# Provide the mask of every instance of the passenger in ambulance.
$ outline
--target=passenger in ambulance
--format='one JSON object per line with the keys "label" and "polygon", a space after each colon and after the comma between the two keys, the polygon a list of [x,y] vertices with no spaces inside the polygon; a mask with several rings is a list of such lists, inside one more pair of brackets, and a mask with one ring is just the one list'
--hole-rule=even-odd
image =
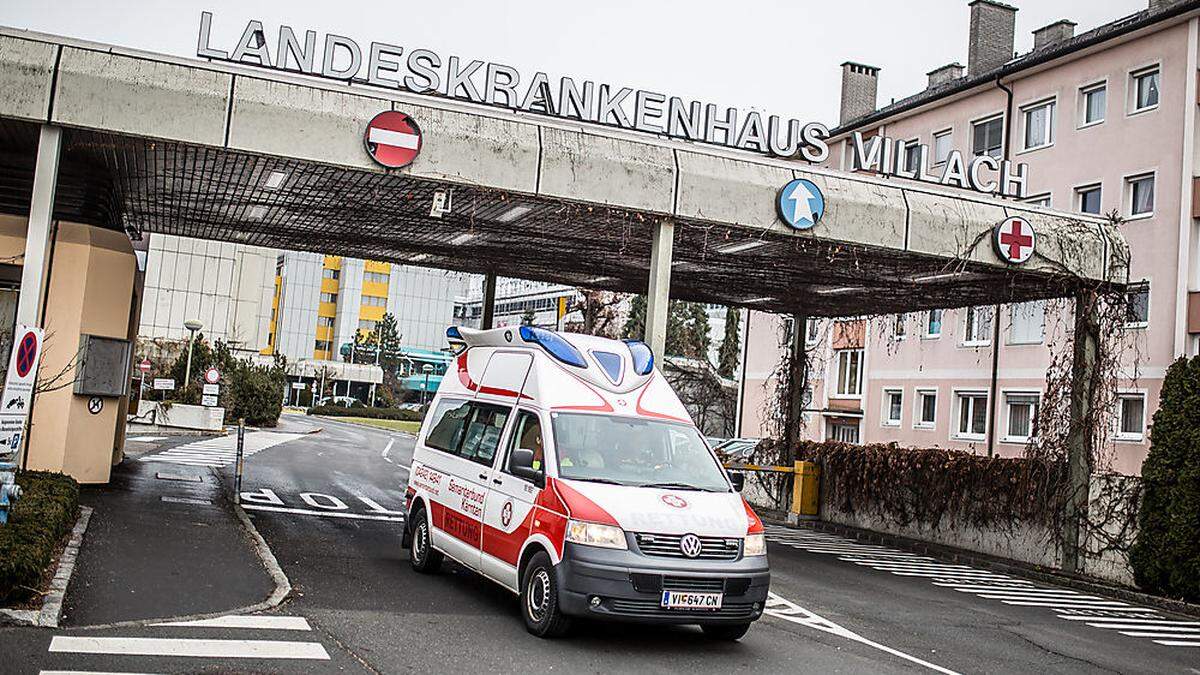
{"label": "passenger in ambulance", "polygon": [[539,422],[526,419],[521,435],[518,441],[518,448],[532,451],[533,455],[532,469],[541,470],[544,459],[544,451],[540,426]]}

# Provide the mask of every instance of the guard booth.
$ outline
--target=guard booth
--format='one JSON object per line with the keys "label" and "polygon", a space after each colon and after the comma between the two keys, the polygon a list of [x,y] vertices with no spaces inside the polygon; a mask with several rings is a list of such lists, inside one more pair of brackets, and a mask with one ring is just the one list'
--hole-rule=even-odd
{"label": "guard booth", "polygon": [[[279,42],[306,59],[305,75],[279,68],[274,36],[261,40],[261,24],[219,49],[209,17],[201,19],[200,61],[14,30],[0,32],[0,211],[10,239],[5,251],[23,264],[17,314],[75,344],[72,332],[128,337],[136,316],[135,265],[127,240],[157,232],[484,274],[492,290],[497,275],[648,295],[646,339],[661,354],[670,297],[800,316],[845,317],[1012,302],[1095,293],[1125,284],[1129,249],[1110,223],[943,186],[893,181],[820,169],[822,127],[722,109],[654,94],[568,84],[547,87],[544,73],[531,78],[534,98],[521,91],[499,103],[481,79],[498,68],[474,67],[481,101],[469,89],[406,88],[375,58],[352,72],[318,68],[299,43]],[[28,466],[67,471],[85,481],[104,481],[119,433],[112,419],[91,420],[81,397],[64,390],[42,395],[30,429]],[[1013,254],[1000,235],[1014,236],[1013,217],[1036,234],[1036,243]],[[585,102],[590,115],[607,105],[601,121],[580,118]],[[396,156],[379,152],[381,144],[411,150]],[[485,302],[483,324],[490,325],[490,302]],[[1086,334],[1087,311],[1076,317]],[[1089,368],[1087,352],[1076,363]]]}

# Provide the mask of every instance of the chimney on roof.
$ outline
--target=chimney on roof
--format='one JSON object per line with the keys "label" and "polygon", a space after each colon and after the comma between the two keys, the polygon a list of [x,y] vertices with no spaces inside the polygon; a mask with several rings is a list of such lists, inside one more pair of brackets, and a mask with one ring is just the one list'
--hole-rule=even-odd
{"label": "chimney on roof", "polygon": [[1036,51],[1048,46],[1054,45],[1060,43],[1073,37],[1076,23],[1065,19],[1060,20],[1033,31],[1034,41],[1033,49]]}
{"label": "chimney on roof", "polygon": [[867,115],[875,111],[876,103],[879,67],[871,66],[847,61],[842,64],[841,97],[840,107],[839,124]]}
{"label": "chimney on roof", "polygon": [[974,0],[969,3],[970,17],[967,76],[973,76],[1000,66],[1012,59],[1014,54],[1015,26],[1015,15],[1018,8],[993,0]]}
{"label": "chimney on roof", "polygon": [[956,62],[954,62],[935,69],[927,73],[928,80],[928,84],[927,88],[931,89],[942,84],[961,78],[964,72],[964,66]]}

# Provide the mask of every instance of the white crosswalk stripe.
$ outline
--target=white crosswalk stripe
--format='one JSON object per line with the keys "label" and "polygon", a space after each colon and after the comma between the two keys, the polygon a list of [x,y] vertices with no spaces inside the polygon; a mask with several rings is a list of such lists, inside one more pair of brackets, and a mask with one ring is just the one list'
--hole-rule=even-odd
{"label": "white crosswalk stripe", "polygon": [[[132,657],[171,657],[185,659],[265,659],[275,661],[293,661],[330,660],[330,656],[322,643],[314,641],[276,639],[280,631],[311,632],[312,628],[304,617],[264,615],[231,615],[199,620],[151,624],[148,628],[174,630],[175,634],[159,636],[56,635],[51,638],[48,653],[84,659],[96,655]],[[225,630],[266,632],[246,639],[224,637],[179,636],[179,628],[199,631]],[[40,675],[53,675],[57,673],[96,673],[88,670],[43,670]],[[199,662],[197,668],[220,668]]]}
{"label": "white crosswalk stripe", "polygon": [[[204,466],[218,468],[232,464],[236,459],[236,435],[231,434],[197,441],[174,447],[158,453],[141,457],[138,461],[170,463],[187,466]],[[257,431],[246,433],[244,439],[244,456],[249,456],[266,449],[304,436],[305,434]]]}
{"label": "white crosswalk stripe", "polygon": [[839,560],[898,576],[930,579],[932,584],[1015,607],[1049,608],[1061,619],[1084,622],[1088,626],[1113,630],[1123,635],[1150,640],[1160,645],[1175,647],[1200,647],[1200,621],[1180,621],[1168,619],[1153,609],[1061,588],[1037,585],[1030,581],[991,571],[960,564],[943,562],[935,558],[872,544],[862,544],[849,538],[808,530],[802,531],[769,524],[766,533],[767,541],[813,553],[836,556]]}

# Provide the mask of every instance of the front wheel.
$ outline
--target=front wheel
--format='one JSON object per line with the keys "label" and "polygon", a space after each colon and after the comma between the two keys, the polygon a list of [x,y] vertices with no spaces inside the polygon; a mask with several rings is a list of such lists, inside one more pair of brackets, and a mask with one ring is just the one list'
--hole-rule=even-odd
{"label": "front wheel", "polygon": [[551,638],[563,636],[570,629],[570,618],[563,614],[559,606],[557,583],[549,555],[543,551],[534,555],[529,561],[522,576],[523,581],[520,597],[523,617],[528,631],[533,635],[544,638]]}
{"label": "front wheel", "polygon": [[749,631],[750,623],[745,624],[714,624],[702,625],[701,627],[706,636],[714,640],[729,641],[738,641]]}
{"label": "front wheel", "polygon": [[409,555],[411,567],[419,573],[431,574],[437,572],[443,560],[442,554],[432,548],[428,520],[423,509],[419,509],[413,515],[414,523],[412,529],[411,540],[409,548]]}

